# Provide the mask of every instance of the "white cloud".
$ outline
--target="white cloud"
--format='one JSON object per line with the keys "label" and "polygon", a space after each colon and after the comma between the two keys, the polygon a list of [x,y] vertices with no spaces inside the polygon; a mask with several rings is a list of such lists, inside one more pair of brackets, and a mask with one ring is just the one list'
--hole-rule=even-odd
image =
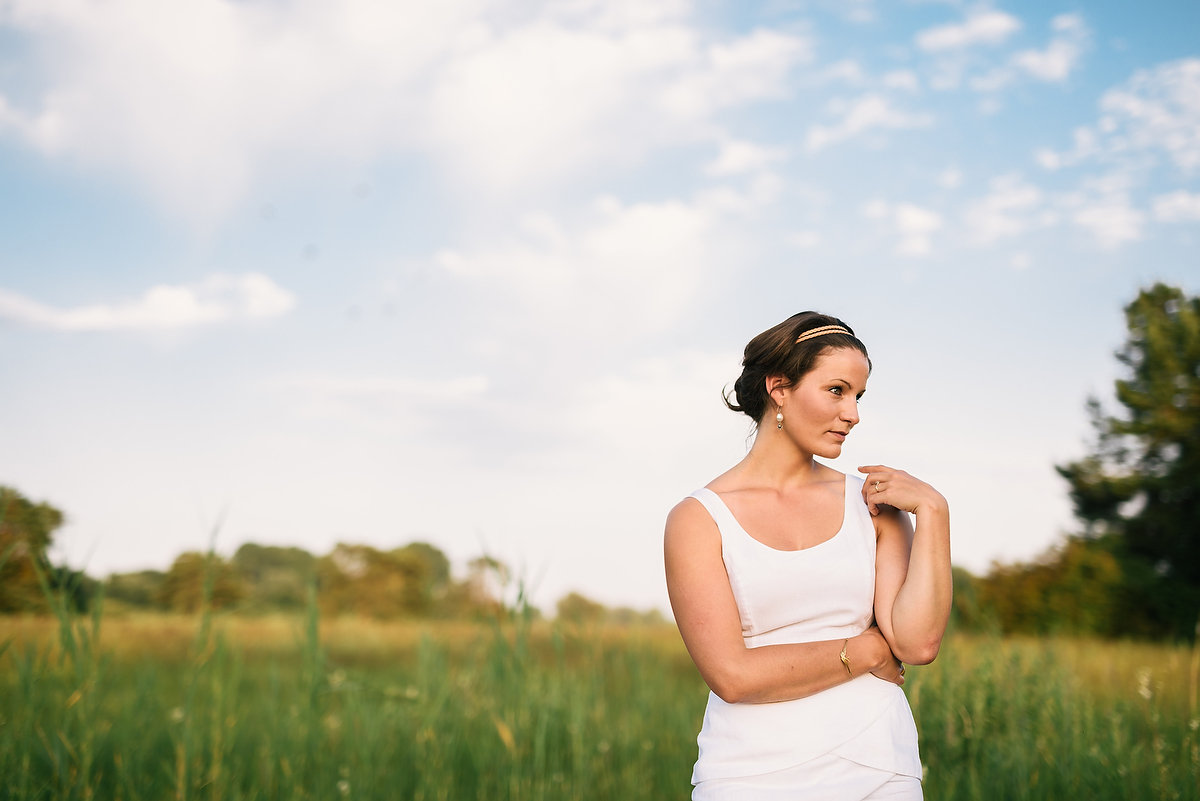
{"label": "white cloud", "polygon": [[[1048,194],[1016,175],[998,176],[991,181],[989,193],[967,204],[964,219],[971,240],[980,245],[989,245],[1001,239],[1018,236],[1029,231],[1071,223],[1085,230],[1101,248],[1112,249],[1141,239],[1147,215],[1132,204],[1130,191],[1134,178],[1130,173],[1120,171],[1084,180],[1076,190],[1064,193]],[[1187,213],[1187,193],[1161,196],[1163,214],[1169,217],[1175,213]]]}
{"label": "white cloud", "polygon": [[1184,190],[1180,190],[1158,196],[1154,199],[1153,212],[1155,219],[1162,222],[1200,222],[1200,193],[1192,193]]}
{"label": "white cloud", "polygon": [[36,55],[32,85],[45,88],[26,103],[0,96],[0,133],[17,137],[45,155],[127,177],[176,213],[203,224],[220,218],[265,172],[313,169],[322,164],[361,164],[395,153],[433,154],[445,169],[471,183],[474,190],[502,191],[634,161],[660,145],[720,138],[712,117],[724,108],[785,94],[788,71],[811,58],[811,42],[805,36],[760,29],[725,41],[708,38],[689,22],[689,5],[679,0],[648,0],[642,3],[540,3],[517,14],[500,0],[295,2],[268,3],[197,0],[181,6],[117,0],[98,5],[67,0],[10,0],[0,8],[0,22],[25,38]]}
{"label": "white cloud", "polygon": [[65,309],[51,307],[0,289],[0,317],[31,327],[64,331],[166,330],[192,327],[225,321],[269,318],[283,314],[295,305],[294,297],[264,275],[251,273],[239,275],[211,275],[198,284],[182,286],[159,285],[147,290],[140,299],[118,304],[101,304]]}
{"label": "white cloud", "polygon": [[896,205],[894,219],[896,229],[901,238],[896,250],[901,254],[917,256],[927,254],[932,250],[931,235],[943,227],[943,220],[940,214],[911,204],[904,203]]}
{"label": "white cloud", "polygon": [[920,89],[920,82],[918,76],[912,70],[897,70],[886,73],[882,79],[883,85],[888,88],[899,89],[915,92]]}
{"label": "white cloud", "polygon": [[814,248],[820,245],[822,241],[822,237],[818,232],[810,230],[805,230],[794,233],[788,237],[789,243],[798,248],[803,249],[809,249]]}
{"label": "white cloud", "polygon": [[976,92],[993,92],[998,91],[1006,87],[1012,82],[1013,76],[1012,70],[1006,66],[995,68],[982,75],[976,76],[970,80],[970,87]]}
{"label": "white cloud", "polygon": [[1073,148],[1065,153],[1043,148],[1036,153],[1037,160],[1048,169],[1067,167],[1095,158],[1110,161],[1128,161],[1129,156],[1160,153],[1186,174],[1192,174],[1200,165],[1200,59],[1190,58],[1162,64],[1150,69],[1137,71],[1129,80],[1107,91],[1100,100],[1101,118],[1093,125],[1075,129]]}
{"label": "white cloud", "polygon": [[993,45],[1000,44],[1012,34],[1021,28],[1020,20],[1004,12],[992,10],[970,13],[962,23],[954,23],[933,27],[919,32],[916,37],[917,46],[927,52],[936,52],[961,49],[976,45]]}
{"label": "white cloud", "polygon": [[961,171],[953,166],[944,170],[938,174],[936,180],[938,185],[946,189],[952,190],[957,188],[961,185],[963,177]]}
{"label": "white cloud", "polygon": [[1146,215],[1131,204],[1130,189],[1133,179],[1129,173],[1113,172],[1103,176],[1083,181],[1080,190],[1062,196],[1057,203],[1069,214],[1071,221],[1091,233],[1099,246],[1105,249],[1113,249],[1126,243],[1140,240]]}
{"label": "white cloud", "polygon": [[838,81],[853,85],[861,84],[866,79],[860,65],[852,59],[846,59],[832,64],[820,71],[815,78],[818,83],[826,83]]}
{"label": "white cloud", "polygon": [[1038,80],[1049,82],[1061,82],[1065,80],[1077,64],[1082,53],[1082,46],[1076,37],[1057,37],[1043,50],[1026,50],[1013,55],[1013,65]]}
{"label": "white cloud", "polygon": [[1005,88],[1022,74],[1044,82],[1063,82],[1078,65],[1088,39],[1088,31],[1080,16],[1073,14],[1055,16],[1050,25],[1054,34],[1044,50],[1026,49],[1013,54],[1004,65],[995,68],[971,81],[971,88],[981,92],[994,92]]}
{"label": "white cloud", "polygon": [[1042,207],[1044,200],[1043,193],[1036,187],[1015,176],[1002,176],[991,180],[989,194],[968,204],[964,215],[964,219],[973,240],[980,244],[988,244],[1002,238],[1018,235],[1036,224],[1035,212]]}
{"label": "white cloud", "polygon": [[704,167],[706,174],[714,176],[728,176],[760,171],[785,158],[785,153],[782,149],[766,147],[749,142],[736,140],[724,140],[721,145],[718,157]]}
{"label": "white cloud", "polygon": [[[1092,161],[1106,162],[1113,167],[1106,175],[1082,181],[1078,190],[1059,197],[1056,204],[1077,225],[1090,232],[1102,248],[1113,248],[1142,239],[1147,213],[1135,207],[1130,196],[1130,186],[1145,178],[1147,171],[1163,157],[1185,176],[1193,174],[1200,165],[1200,59],[1190,58],[1161,64],[1135,73],[1130,79],[1104,93],[1099,104],[1102,114],[1095,124],[1075,129],[1073,147],[1064,153],[1042,148],[1034,156],[1047,170],[1056,170]],[[1153,216],[1160,221],[1179,221],[1193,218],[1192,195],[1182,190],[1155,198]]]}
{"label": "white cloud", "polygon": [[530,214],[521,221],[521,234],[508,242],[474,250],[444,250],[436,255],[438,265],[478,291],[505,297],[512,308],[521,308],[527,319],[537,319],[539,328],[558,327],[582,338],[603,334],[603,342],[627,340],[671,326],[688,307],[735,236],[725,225],[731,217],[753,213],[766,198],[754,196],[753,188],[747,196],[726,189],[703,194],[691,202],[677,200],[626,205],[611,196],[598,199],[588,220],[570,225],[549,214]]}
{"label": "white cloud", "polygon": [[865,204],[862,209],[863,215],[869,219],[884,219],[890,214],[890,207],[888,203],[880,199],[874,199]]}
{"label": "white cloud", "polygon": [[875,129],[892,130],[930,127],[934,120],[929,114],[911,113],[894,108],[888,99],[880,95],[870,94],[851,102],[838,101],[831,105],[831,111],[842,118],[832,126],[813,125],[809,130],[806,139],[806,146],[809,152],[815,152],[827,146]]}
{"label": "white cloud", "polygon": [[899,237],[895,251],[901,255],[914,256],[926,255],[932,251],[931,235],[944,227],[944,221],[941,215],[931,210],[909,203],[890,204],[885,201],[877,199],[866,204],[861,211],[866,218],[887,221]]}
{"label": "white cloud", "polygon": [[842,0],[833,5],[850,21],[857,23],[867,23],[876,20],[876,14],[874,0]]}
{"label": "white cloud", "polygon": [[1142,236],[1142,227],[1145,217],[1144,213],[1132,207],[1128,197],[1124,195],[1109,195],[1084,204],[1075,212],[1072,219],[1078,225],[1090,231],[1100,246],[1107,249],[1113,249],[1127,242],[1139,241]]}
{"label": "white cloud", "polygon": [[788,70],[811,57],[808,39],[761,29],[731,41],[705,46],[696,32],[681,23],[615,31],[565,27],[559,23],[539,22],[485,41],[450,64],[432,94],[430,147],[463,178],[501,189],[562,178],[599,165],[632,162],[654,147],[676,142],[718,138],[710,119],[720,110],[748,102],[784,96]]}
{"label": "white cloud", "polygon": [[1113,130],[1108,136],[1109,148],[1117,150],[1128,148],[1164,151],[1177,166],[1190,173],[1200,166],[1200,59],[1190,58],[1163,64],[1151,69],[1138,71],[1124,84],[1105,93],[1100,102],[1101,109],[1113,118],[1109,124]]}
{"label": "white cloud", "polygon": [[1055,35],[1045,50],[1028,50],[1017,53],[1013,58],[1013,65],[1039,80],[1050,82],[1060,82],[1066,79],[1078,63],[1089,35],[1082,18],[1076,14],[1062,14],[1051,19],[1051,27]]}
{"label": "white cloud", "polygon": [[487,378],[481,375],[468,375],[445,379],[423,379],[405,376],[383,375],[368,375],[298,374],[277,376],[265,382],[264,389],[285,393],[296,417],[307,419],[334,419],[366,425],[378,432],[394,433],[420,430],[425,422],[421,418],[481,403],[489,385]]}
{"label": "white cloud", "polygon": [[1035,158],[1043,168],[1053,171],[1076,164],[1101,152],[1100,145],[1096,132],[1085,126],[1081,126],[1073,131],[1073,147],[1069,152],[1059,153],[1049,149],[1039,149],[1035,154]]}

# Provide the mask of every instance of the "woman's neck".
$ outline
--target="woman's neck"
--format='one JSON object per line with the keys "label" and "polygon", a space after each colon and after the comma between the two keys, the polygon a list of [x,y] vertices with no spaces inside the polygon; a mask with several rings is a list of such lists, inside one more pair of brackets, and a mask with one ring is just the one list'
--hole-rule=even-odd
{"label": "woman's neck", "polygon": [[738,466],[743,479],[751,484],[779,488],[807,484],[822,480],[822,475],[828,468],[816,462],[813,454],[800,449],[791,438],[771,427],[759,430],[751,450]]}

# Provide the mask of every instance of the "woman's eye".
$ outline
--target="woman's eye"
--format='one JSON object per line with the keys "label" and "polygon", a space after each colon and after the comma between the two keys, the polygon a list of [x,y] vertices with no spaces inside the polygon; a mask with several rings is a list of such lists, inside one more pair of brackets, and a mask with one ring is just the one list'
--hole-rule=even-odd
{"label": "woman's eye", "polygon": [[829,390],[836,395],[842,395],[842,389],[839,387],[833,387]]}

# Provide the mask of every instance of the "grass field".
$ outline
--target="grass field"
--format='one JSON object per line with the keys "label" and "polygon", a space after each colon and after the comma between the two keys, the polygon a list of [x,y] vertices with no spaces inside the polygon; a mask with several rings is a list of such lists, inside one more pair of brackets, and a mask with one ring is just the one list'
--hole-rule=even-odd
{"label": "grass field", "polygon": [[[356,619],[236,618],[134,615],[71,621],[26,617],[0,618],[0,747],[0,798],[25,799],[595,799],[685,799],[707,692],[673,627],[559,627],[546,623],[375,622]],[[954,636],[933,665],[911,669],[906,689],[919,726],[928,799],[1200,799],[1200,737],[1196,695],[1197,653],[1184,647],[1068,640],[1003,640]]]}

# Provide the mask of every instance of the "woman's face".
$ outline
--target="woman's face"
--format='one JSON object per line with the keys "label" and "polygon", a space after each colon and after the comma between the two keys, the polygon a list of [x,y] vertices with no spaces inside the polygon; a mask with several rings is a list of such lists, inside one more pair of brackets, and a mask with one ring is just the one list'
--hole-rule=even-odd
{"label": "woman's face", "polygon": [[817,456],[835,458],[840,455],[843,443],[850,431],[859,421],[858,400],[865,390],[870,368],[867,358],[857,349],[842,348],[829,351],[819,357],[813,369],[803,376],[798,384],[790,388],[775,387],[771,396],[781,408],[784,418],[783,431],[771,431],[775,424],[774,414],[770,413],[765,421],[770,433],[789,435],[802,450]]}

